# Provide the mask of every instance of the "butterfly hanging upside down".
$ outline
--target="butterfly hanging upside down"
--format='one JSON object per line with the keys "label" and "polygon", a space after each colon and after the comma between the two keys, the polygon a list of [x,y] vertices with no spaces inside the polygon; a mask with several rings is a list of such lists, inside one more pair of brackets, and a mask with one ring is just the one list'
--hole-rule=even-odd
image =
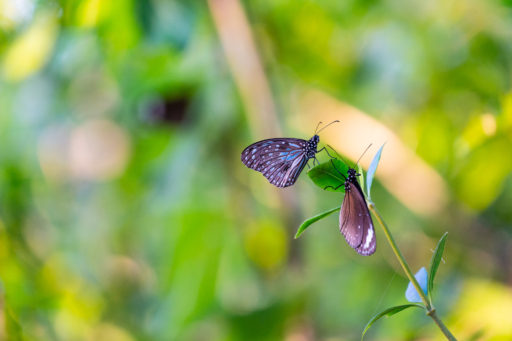
{"label": "butterfly hanging upside down", "polygon": [[268,180],[272,184],[278,187],[287,187],[293,185],[311,157],[316,161],[316,154],[324,150],[330,156],[325,147],[319,150],[317,148],[319,141],[319,137],[317,134],[331,124],[340,121],[336,120],[328,124],[318,131],[319,123],[313,137],[308,140],[293,138],[276,138],[259,141],[245,148],[241,155],[241,161],[248,167],[262,173]]}
{"label": "butterfly hanging upside down", "polygon": [[335,189],[344,186],[345,190],[345,194],[340,212],[339,221],[340,231],[344,236],[347,242],[355,251],[364,256],[368,256],[372,254],[376,251],[376,240],[374,228],[370,213],[365,200],[364,194],[357,179],[358,174],[354,168],[349,168],[346,176],[335,167],[334,162],[331,161],[332,165],[337,172],[346,180]]}

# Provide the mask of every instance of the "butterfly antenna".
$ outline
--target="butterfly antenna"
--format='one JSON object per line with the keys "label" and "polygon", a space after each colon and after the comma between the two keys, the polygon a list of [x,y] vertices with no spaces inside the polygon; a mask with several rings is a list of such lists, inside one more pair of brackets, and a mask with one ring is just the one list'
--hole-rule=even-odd
{"label": "butterfly antenna", "polygon": [[[323,130],[329,126],[334,123],[340,122],[339,120],[335,120],[331,122],[320,129],[321,130],[315,131],[315,134],[317,134],[321,132]],[[317,127],[318,129],[318,126]]]}
{"label": "butterfly antenna", "polygon": [[316,128],[315,130],[315,134],[316,136],[319,127],[322,123],[322,121],[318,121],[320,122],[318,123]]}
{"label": "butterfly antenna", "polygon": [[371,142],[359,158],[356,163],[357,166],[359,162],[366,152],[372,145]]}

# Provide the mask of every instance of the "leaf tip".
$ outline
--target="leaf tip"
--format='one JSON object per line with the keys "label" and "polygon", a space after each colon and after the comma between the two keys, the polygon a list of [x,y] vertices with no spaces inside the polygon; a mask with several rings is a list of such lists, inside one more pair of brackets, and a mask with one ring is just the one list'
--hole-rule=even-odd
{"label": "leaf tip", "polygon": [[361,340],[363,340],[364,336],[371,326],[378,320],[385,316],[391,316],[411,307],[415,307],[424,308],[423,306],[416,304],[407,304],[405,305],[395,306],[384,310],[371,318],[369,322],[366,325],[363,331],[361,336]]}

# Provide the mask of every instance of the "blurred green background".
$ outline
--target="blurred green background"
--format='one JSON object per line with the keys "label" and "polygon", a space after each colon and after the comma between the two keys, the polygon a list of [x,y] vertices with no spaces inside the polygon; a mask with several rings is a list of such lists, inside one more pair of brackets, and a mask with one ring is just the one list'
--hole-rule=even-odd
{"label": "blurred green background", "polygon": [[[295,105],[300,105],[300,91],[317,91],[340,103],[348,103],[396,134],[402,145],[445,181],[446,193],[442,208],[437,214],[417,214],[377,181],[371,194],[414,271],[427,265],[438,237],[449,230],[445,261],[437,277],[436,308],[453,333],[461,339],[512,340],[512,2],[508,0],[408,0],[269,0],[251,1],[225,0],[195,1],[151,0],[0,0],[0,221],[1,339],[21,340],[357,340],[369,317],[391,305],[404,304],[407,281],[377,227],[378,252],[369,258],[356,255],[339,233],[336,214],[311,227],[298,241],[292,238],[301,220],[341,203],[341,195],[321,191],[303,174],[293,188],[278,190],[240,162],[240,152],[253,141],[278,135],[310,138],[315,125],[297,123]],[[442,340],[440,332],[423,312],[411,310],[377,323],[366,336],[370,340]],[[364,147],[342,139],[339,143],[360,152]],[[321,107],[308,122],[324,120]],[[372,143],[370,126],[360,128]]]}

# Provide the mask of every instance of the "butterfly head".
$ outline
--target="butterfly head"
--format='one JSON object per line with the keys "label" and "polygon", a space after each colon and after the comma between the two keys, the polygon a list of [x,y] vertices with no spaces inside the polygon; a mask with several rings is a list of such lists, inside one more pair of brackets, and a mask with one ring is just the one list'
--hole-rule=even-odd
{"label": "butterfly head", "polygon": [[348,173],[348,175],[347,180],[352,182],[356,180],[357,176],[361,175],[353,168],[349,168]]}
{"label": "butterfly head", "polygon": [[317,146],[319,142],[319,136],[315,134],[312,138],[307,141],[306,146],[306,153],[308,158],[310,158],[314,157],[317,152]]}
{"label": "butterfly head", "polygon": [[346,193],[347,191],[348,193],[351,189],[352,184],[357,183],[357,176],[361,175],[358,173],[357,173],[355,169],[349,167],[349,170],[348,170],[346,179],[344,185]]}

